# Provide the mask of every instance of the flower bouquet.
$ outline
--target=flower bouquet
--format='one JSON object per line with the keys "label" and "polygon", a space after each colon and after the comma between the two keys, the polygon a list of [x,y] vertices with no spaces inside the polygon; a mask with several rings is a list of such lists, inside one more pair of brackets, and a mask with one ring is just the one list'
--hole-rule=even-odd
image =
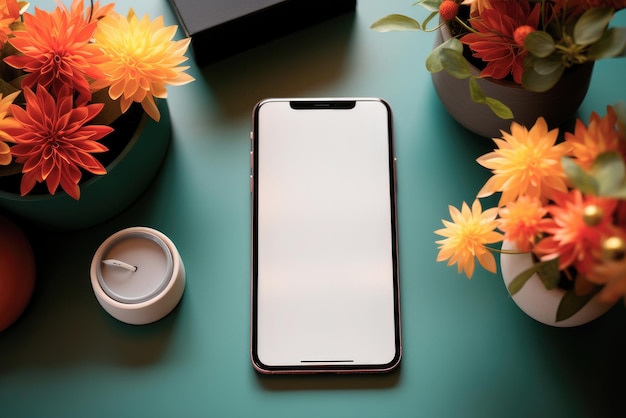
{"label": "flower bouquet", "polygon": [[[432,73],[445,71],[455,78],[468,80],[470,97],[474,102],[487,105],[499,118],[510,119],[514,116],[510,108],[500,100],[486,96],[476,79],[483,78],[511,81],[529,91],[542,92],[550,90],[571,68],[606,58],[626,56],[626,28],[609,26],[616,11],[626,7],[626,0],[463,0],[421,0],[416,3],[426,8],[431,13],[420,23],[407,15],[393,14],[383,17],[372,24],[371,28],[380,32],[395,31],[435,31],[447,24],[453,36],[431,51],[426,60],[426,67]],[[429,29],[429,24],[437,15],[440,23]],[[471,70],[470,63],[481,70],[477,76]]]}
{"label": "flower bouquet", "polygon": [[[512,296],[536,273],[547,289],[562,288],[567,290],[559,305],[555,320],[562,321],[574,315],[595,295],[602,301],[612,304],[626,293],[626,107],[619,105],[607,107],[607,114],[602,117],[594,112],[586,126],[579,118],[572,133],[567,131],[559,141],[559,129],[549,130],[544,119],[540,117],[530,129],[513,122],[509,132],[502,132],[502,138],[494,138],[496,149],[476,159],[478,163],[492,172],[471,206],[464,202],[460,210],[452,206],[448,209],[452,220],[442,220],[444,227],[434,232],[444,238],[435,242],[440,245],[437,261],[448,261],[448,265],[457,264],[459,273],[464,272],[470,279],[475,269],[475,260],[488,271],[496,273],[495,252],[504,252],[488,245],[504,241],[512,243],[516,250],[506,252],[513,254],[533,254],[534,264],[510,282],[508,289]],[[497,206],[484,210],[479,199],[500,193]]]}
{"label": "flower bouquet", "polygon": [[188,59],[184,55],[191,40],[172,41],[178,27],[165,27],[162,16],[151,21],[147,15],[140,19],[131,9],[126,17],[115,12],[113,3],[101,6],[98,1],[85,8],[83,0],[73,0],[70,9],[60,3],[51,13],[37,8],[32,14],[26,11],[28,3],[16,0],[0,0],[0,176],[20,176],[19,189],[22,197],[36,189],[37,184],[45,184],[48,193],[55,194],[59,187],[75,200],[80,198],[80,183],[84,175],[105,175],[107,171],[103,162],[109,149],[100,141],[113,132],[116,121],[138,102],[146,114],[156,121],[161,117],[155,99],[167,97],[166,85],[182,85],[194,79],[183,71],[189,67],[179,65]]}

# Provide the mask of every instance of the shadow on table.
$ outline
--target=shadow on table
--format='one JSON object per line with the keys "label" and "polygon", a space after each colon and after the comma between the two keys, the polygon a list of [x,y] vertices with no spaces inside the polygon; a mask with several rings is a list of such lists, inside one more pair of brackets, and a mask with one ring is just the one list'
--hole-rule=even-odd
{"label": "shadow on table", "polygon": [[264,389],[272,391],[276,391],[319,390],[364,389],[389,389],[394,387],[399,383],[402,366],[401,364],[399,368],[389,373],[381,374],[325,374],[303,375],[267,375],[257,374],[257,380]]}
{"label": "shadow on table", "polygon": [[81,232],[51,235],[43,235],[32,241],[39,268],[48,274],[44,277],[38,275],[34,294],[27,309],[16,322],[0,334],[0,375],[24,368],[58,368],[85,363],[104,363],[134,367],[145,367],[160,361],[168,347],[173,332],[176,326],[178,307],[166,317],[155,323],[139,326],[129,325],[116,320],[103,310],[94,296],[89,275],[90,257],[85,254],[92,254],[108,232],[106,228],[100,229],[96,228],[87,233]]}
{"label": "shadow on table", "polygon": [[202,68],[202,73],[210,90],[221,107],[224,118],[234,118],[250,114],[252,108],[259,100],[269,97],[297,97],[331,83],[342,75],[351,40],[356,17],[355,13],[347,13],[306,28]]}
{"label": "shadow on table", "polygon": [[544,361],[548,361],[560,384],[569,389],[576,400],[576,404],[588,411],[591,416],[623,416],[624,408],[624,382],[620,380],[626,375],[626,363],[623,358],[626,351],[626,341],[623,337],[623,332],[626,322],[624,302],[620,300],[608,313],[588,324],[574,328],[556,329],[545,326],[538,327],[537,335],[545,345],[541,351]]}

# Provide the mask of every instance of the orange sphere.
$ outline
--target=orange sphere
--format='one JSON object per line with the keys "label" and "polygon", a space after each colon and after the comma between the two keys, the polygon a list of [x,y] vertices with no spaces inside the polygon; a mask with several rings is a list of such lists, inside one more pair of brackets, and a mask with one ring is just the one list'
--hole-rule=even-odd
{"label": "orange sphere", "polygon": [[18,319],[30,301],[35,286],[35,260],[31,245],[23,231],[15,224],[8,219],[0,215],[0,332],[6,329]]}

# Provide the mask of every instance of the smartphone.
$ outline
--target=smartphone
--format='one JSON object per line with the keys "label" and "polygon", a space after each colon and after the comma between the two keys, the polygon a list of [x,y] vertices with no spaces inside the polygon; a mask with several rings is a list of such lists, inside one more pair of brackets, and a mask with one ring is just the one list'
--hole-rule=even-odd
{"label": "smartphone", "polygon": [[401,357],[401,338],[395,172],[391,109],[388,103],[378,98],[281,98],[263,100],[254,107],[251,137],[252,247],[251,278],[251,362],[260,373],[336,373],[389,372],[399,365]]}

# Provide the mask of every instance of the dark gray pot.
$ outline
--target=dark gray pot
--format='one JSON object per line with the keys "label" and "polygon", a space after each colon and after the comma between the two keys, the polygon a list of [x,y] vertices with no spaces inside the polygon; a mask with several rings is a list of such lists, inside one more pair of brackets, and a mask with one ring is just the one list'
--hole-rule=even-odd
{"label": "dark gray pot", "polygon": [[[431,74],[435,89],[442,103],[452,117],[467,129],[479,135],[491,138],[501,136],[500,130],[510,131],[510,126],[513,121],[530,128],[541,115],[545,118],[550,128],[559,127],[574,120],[576,113],[586,94],[589,86],[593,68],[593,62],[570,68],[552,89],[541,93],[531,92],[512,82],[485,78],[477,80],[486,96],[499,100],[512,109],[514,120],[504,120],[496,116],[487,105],[474,103],[471,99],[468,79],[456,79],[445,71]],[[435,47],[451,37],[448,25],[443,25],[437,33]],[[476,76],[480,73],[479,69],[472,66],[471,70]]]}

